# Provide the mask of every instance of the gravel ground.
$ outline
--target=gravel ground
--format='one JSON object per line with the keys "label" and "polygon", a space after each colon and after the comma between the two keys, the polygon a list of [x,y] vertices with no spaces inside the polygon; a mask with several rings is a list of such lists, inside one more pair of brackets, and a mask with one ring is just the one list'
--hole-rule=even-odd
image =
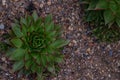
{"label": "gravel ground", "polygon": [[[5,33],[11,28],[11,23],[14,22],[14,19],[19,19],[22,15],[23,17],[26,13],[30,13],[34,10],[36,10],[39,14],[39,16],[45,16],[48,14],[52,14],[54,19],[54,23],[60,24],[64,31],[62,36],[65,40],[66,39],[70,40],[70,43],[65,47],[64,48],[62,52],[65,56],[65,61],[61,65],[61,70],[56,77],[52,77],[45,80],[120,80],[120,41],[119,41],[115,43],[111,43],[99,42],[95,37],[91,36],[91,29],[83,20],[84,13],[83,12],[82,8],[79,4],[79,0],[31,0],[33,1],[31,4],[30,0],[0,0],[0,26],[3,25],[0,28],[0,36]],[[12,65],[11,66],[12,62],[8,60],[4,53],[0,52],[0,80],[33,80],[35,79],[26,78],[17,73],[13,73],[11,69]],[[0,41],[4,38],[0,37]]]}

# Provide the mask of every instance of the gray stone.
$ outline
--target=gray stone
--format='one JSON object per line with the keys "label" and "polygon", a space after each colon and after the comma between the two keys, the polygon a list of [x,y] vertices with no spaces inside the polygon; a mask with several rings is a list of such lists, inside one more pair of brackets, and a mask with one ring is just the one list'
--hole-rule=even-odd
{"label": "gray stone", "polygon": [[0,30],[3,30],[5,26],[3,25],[5,24],[0,24]]}

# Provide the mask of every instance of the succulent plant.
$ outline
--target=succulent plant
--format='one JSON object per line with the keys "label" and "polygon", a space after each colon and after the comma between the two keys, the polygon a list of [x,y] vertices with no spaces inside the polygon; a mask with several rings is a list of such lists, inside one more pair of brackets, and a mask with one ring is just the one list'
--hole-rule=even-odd
{"label": "succulent plant", "polygon": [[96,26],[93,32],[98,38],[102,40],[109,41],[119,40],[120,38],[119,33],[120,35],[120,27],[119,29],[120,25],[120,0],[81,0],[83,4],[84,3],[85,3],[87,7],[86,8],[86,21],[92,23],[94,23],[95,27]]}
{"label": "succulent plant", "polygon": [[61,29],[59,25],[54,24],[54,23],[52,20],[52,15],[48,15],[47,17],[43,18],[38,17],[37,13],[35,11],[32,15],[32,16],[29,15],[24,18],[21,18],[20,21],[18,21],[16,20],[12,27],[12,31],[10,39],[11,47],[8,52],[8,56],[11,57],[9,58],[15,62],[13,66],[13,70],[15,71],[19,71],[28,74],[37,74],[37,79],[40,80],[41,80],[43,76],[48,75],[51,73],[56,74],[57,71],[59,67],[58,66],[58,62],[59,64],[62,60],[63,62],[63,54],[60,53],[62,47],[68,44],[69,41],[66,40],[66,41],[62,39],[60,35],[61,35]]}

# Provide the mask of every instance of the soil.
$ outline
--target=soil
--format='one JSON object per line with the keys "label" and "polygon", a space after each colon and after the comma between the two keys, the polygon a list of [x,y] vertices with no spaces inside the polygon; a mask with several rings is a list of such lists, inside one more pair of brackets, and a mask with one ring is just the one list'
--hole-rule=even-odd
{"label": "soil", "polygon": [[[45,80],[120,80],[120,41],[114,42],[116,43],[111,43],[101,42],[93,36],[91,36],[92,33],[89,25],[85,23],[83,19],[84,15],[84,10],[83,12],[82,7],[80,4],[79,0],[0,0],[0,36],[0,40],[5,40],[1,36],[1,35],[5,33],[11,29],[11,25],[14,21],[15,19],[19,19],[27,14],[31,14],[35,9],[39,15],[39,16],[43,17],[49,14],[53,14],[54,21],[56,24],[60,24],[63,30],[62,38],[66,39],[71,41],[70,42],[67,46],[65,46],[62,52],[65,56],[65,60],[61,65],[61,70],[56,77],[49,77]],[[12,68],[12,62],[6,57],[4,52],[0,51],[0,80],[35,80],[31,77],[24,77],[22,76],[18,73],[13,73]]]}

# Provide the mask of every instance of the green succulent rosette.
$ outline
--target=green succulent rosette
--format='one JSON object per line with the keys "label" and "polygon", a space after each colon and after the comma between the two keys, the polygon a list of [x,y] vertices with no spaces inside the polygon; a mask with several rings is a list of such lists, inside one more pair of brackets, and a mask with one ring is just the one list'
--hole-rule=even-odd
{"label": "green succulent rosette", "polygon": [[10,50],[8,52],[8,56],[9,56],[11,60],[15,61],[14,65],[13,66],[13,70],[15,71],[19,71],[23,73],[30,74],[37,74],[37,78],[41,80],[44,75],[49,75],[47,74],[51,73],[55,74],[58,70],[58,66],[57,64],[62,61],[63,61],[63,56],[60,52],[61,48],[67,44],[68,44],[68,41],[66,41],[60,38],[61,32],[60,26],[57,25],[53,23],[51,14],[44,18],[39,18],[36,12],[35,12],[31,15],[33,16],[26,16],[26,18],[21,18],[20,22],[16,20],[12,27],[12,31],[10,40],[11,46]]}
{"label": "green succulent rosette", "polygon": [[42,52],[43,49],[47,47],[45,46],[48,46],[46,39],[43,38],[45,38],[44,33],[34,32],[35,33],[30,33],[28,37],[28,41],[29,39],[28,43],[31,50],[35,52]]}

